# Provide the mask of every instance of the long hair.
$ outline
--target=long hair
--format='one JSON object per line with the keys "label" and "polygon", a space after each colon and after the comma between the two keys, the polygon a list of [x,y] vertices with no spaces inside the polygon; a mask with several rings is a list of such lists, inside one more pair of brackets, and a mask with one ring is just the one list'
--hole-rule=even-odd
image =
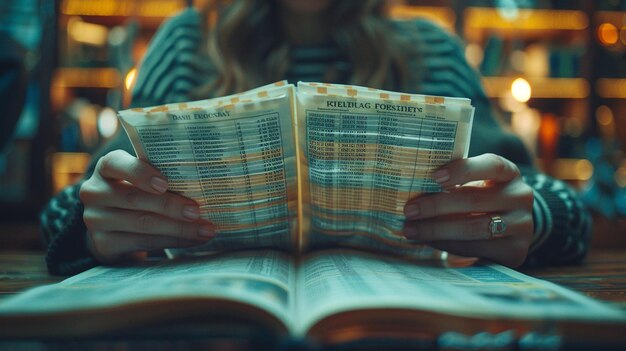
{"label": "long hair", "polygon": [[[206,50],[216,70],[217,75],[215,80],[196,91],[197,97],[220,96],[244,91],[265,84],[283,79],[289,68],[290,62],[289,58],[290,48],[282,29],[277,7],[277,0],[237,0],[223,1],[215,0],[210,11],[215,15],[208,29],[206,39]],[[413,47],[394,34],[390,21],[386,18],[384,0],[339,0],[332,3],[324,16],[328,26],[331,39],[352,66],[350,81],[344,83],[378,88],[404,89],[409,81],[416,81],[409,78],[409,70],[407,61],[414,56]]]}

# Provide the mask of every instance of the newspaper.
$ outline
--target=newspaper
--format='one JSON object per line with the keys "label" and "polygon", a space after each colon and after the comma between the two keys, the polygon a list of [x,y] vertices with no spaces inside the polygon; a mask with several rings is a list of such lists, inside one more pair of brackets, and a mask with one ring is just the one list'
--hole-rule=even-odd
{"label": "newspaper", "polygon": [[[56,284],[38,287],[0,302],[0,337],[43,335],[58,337],[62,335],[78,336],[119,330],[187,317],[194,321],[223,322],[225,316],[244,316],[268,326],[272,316],[281,322],[283,330],[296,337],[308,335],[322,342],[335,329],[346,327],[354,333],[375,326],[366,336],[377,335],[393,336],[396,330],[418,329],[422,336],[430,331],[472,331],[477,324],[484,331],[509,329],[521,332],[558,332],[573,340],[582,336],[600,338],[595,333],[606,327],[621,335],[626,322],[624,311],[548,282],[533,278],[496,264],[455,267],[404,260],[387,255],[377,255],[353,250],[331,249],[309,253],[298,259],[277,250],[248,250],[187,260],[165,260],[136,262],[131,265],[113,267],[99,266]],[[585,323],[568,329],[565,325],[573,322]],[[501,321],[496,326],[490,321]]]}
{"label": "newspaper", "polygon": [[410,242],[401,234],[404,220],[403,208],[407,200],[421,193],[442,191],[431,175],[436,168],[454,159],[467,157],[474,110],[469,99],[412,95],[354,86],[300,82],[296,87],[283,81],[239,94],[213,99],[120,111],[119,116],[139,158],[150,162],[168,178],[171,190],[199,202],[202,217],[214,223],[218,235],[210,243],[183,252],[221,251],[229,249],[270,247],[299,252],[322,247],[343,246],[395,252],[430,258],[438,254],[435,250]]}
{"label": "newspaper", "polygon": [[[357,310],[370,310],[370,318],[378,314],[382,320],[393,313],[394,308],[398,310],[430,311],[450,316],[462,316],[475,319],[526,320],[535,320],[537,329],[556,325],[560,321],[590,321],[612,323],[625,323],[626,315],[622,310],[546,281],[534,278],[497,264],[476,265],[463,267],[445,267],[397,259],[391,256],[375,255],[362,252],[342,250],[327,250],[309,254],[296,271],[296,314],[298,318],[297,330],[301,333],[308,330],[321,320],[334,315]],[[441,323],[452,329],[450,321],[444,318]],[[436,321],[428,320],[434,325]]]}

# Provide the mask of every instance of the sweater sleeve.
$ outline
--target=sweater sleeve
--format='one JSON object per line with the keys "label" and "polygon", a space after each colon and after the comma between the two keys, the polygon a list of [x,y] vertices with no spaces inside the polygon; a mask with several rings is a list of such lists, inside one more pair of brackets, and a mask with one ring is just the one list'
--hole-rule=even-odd
{"label": "sweater sleeve", "polygon": [[530,266],[552,265],[578,263],[584,258],[588,248],[592,225],[591,216],[578,197],[575,191],[562,181],[550,177],[533,168],[533,162],[525,146],[518,137],[504,129],[496,120],[491,104],[484,91],[479,74],[468,64],[464,54],[462,42],[439,27],[427,21],[417,21],[418,31],[422,45],[421,49],[424,71],[421,87],[421,92],[425,94],[464,97],[470,98],[475,108],[475,113],[469,155],[473,156],[489,152],[498,154],[516,163],[522,172],[524,181],[533,189],[534,195],[533,213],[534,229],[534,236],[525,265]]}
{"label": "sweater sleeve", "polygon": [[[197,79],[202,76],[191,73],[197,69],[197,52],[200,45],[200,16],[194,9],[187,9],[163,23],[155,35],[140,66],[137,83],[133,91],[133,107],[139,107],[184,101],[191,89],[198,85]],[[81,181],[64,189],[50,200],[41,213],[40,220],[42,235],[47,247],[46,263],[50,273],[58,275],[73,275],[95,266],[99,263],[90,253],[87,247],[86,238],[87,229],[83,220],[83,205],[79,197]],[[93,172],[98,159],[105,154],[116,149],[121,149],[134,154],[130,141],[123,131],[119,131],[114,138],[95,153],[83,179],[89,178]]]}
{"label": "sweater sleeve", "polygon": [[579,263],[583,260],[587,252],[591,235],[592,223],[591,216],[574,190],[562,181],[554,179],[530,169],[522,169],[525,182],[533,188],[534,196],[533,216],[534,222],[534,237],[525,265],[529,267],[535,266],[556,265]]}

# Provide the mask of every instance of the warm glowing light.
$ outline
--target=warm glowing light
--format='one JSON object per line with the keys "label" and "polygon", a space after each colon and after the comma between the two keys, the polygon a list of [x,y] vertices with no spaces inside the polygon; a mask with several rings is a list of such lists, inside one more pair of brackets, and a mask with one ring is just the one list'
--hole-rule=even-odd
{"label": "warm glowing light", "polygon": [[529,108],[526,105],[526,109],[521,110],[513,113],[511,117],[511,128],[525,143],[528,148],[534,153],[536,153],[537,138],[541,122],[541,117],[538,110]]}
{"label": "warm glowing light", "polygon": [[55,194],[61,191],[65,187],[75,183],[79,180],[89,164],[91,158],[89,153],[53,153],[51,165],[52,171],[52,176],[53,190]]}
{"label": "warm glowing light", "polygon": [[594,168],[590,161],[583,159],[582,160],[578,160],[575,165],[575,169],[576,177],[577,180],[589,180],[593,174]]}
{"label": "warm glowing light", "polygon": [[129,16],[152,17],[168,17],[173,15],[185,7],[185,1],[179,0],[154,0],[150,1],[146,0],[142,1],[116,0],[101,0],[97,1],[91,0],[63,0],[60,6],[61,13],[68,15],[97,16]]}
{"label": "warm glowing light", "polygon": [[598,38],[600,42],[604,45],[612,45],[616,44],[619,39],[619,35],[617,27],[611,23],[602,23],[598,28]]}
{"label": "warm glowing light", "polygon": [[484,56],[484,54],[483,50],[479,44],[473,43],[471,43],[466,46],[465,50],[465,54],[466,58],[470,64],[474,67],[479,67],[483,60]]}
{"label": "warm glowing light", "polygon": [[602,78],[597,80],[596,86],[596,90],[599,96],[603,98],[626,98],[626,79],[612,78]]}
{"label": "warm glowing light", "polygon": [[517,101],[522,102],[527,102],[531,97],[532,92],[530,84],[525,79],[521,78],[516,78],[513,82],[511,86],[511,91],[512,95]]}
{"label": "warm glowing light", "polygon": [[614,122],[614,118],[612,110],[607,106],[606,105],[602,105],[597,108],[596,113],[596,119],[598,123],[602,126],[611,126]]}
{"label": "warm glowing light", "polygon": [[71,38],[76,41],[82,43],[97,46],[102,46],[106,44],[108,34],[108,30],[105,26],[91,23],[83,22],[80,17],[73,16],[68,19],[67,28],[68,33]]}
{"label": "warm glowing light", "polygon": [[541,147],[541,151],[540,153],[545,159],[552,160],[555,158],[556,150],[558,142],[558,136],[560,129],[559,122],[559,118],[553,114],[547,113],[542,116],[540,125],[539,134],[539,140]]}
{"label": "warm glowing light", "polygon": [[623,25],[620,31],[620,40],[623,45],[626,45],[626,24],[624,27]]}
{"label": "warm glowing light", "polygon": [[[577,99],[589,97],[590,89],[589,82],[583,78],[549,78],[536,77],[528,79],[528,83],[532,86],[532,98],[570,98]],[[511,90],[513,79],[509,77],[484,77],[483,80],[488,97],[501,97],[511,95]]]}
{"label": "warm glowing light", "polygon": [[56,68],[53,80],[54,86],[63,88],[72,87],[99,88],[116,88],[120,86],[121,82],[121,78],[117,69],[111,68]]}
{"label": "warm glowing light", "polygon": [[130,69],[126,76],[125,81],[125,86],[126,90],[130,90],[133,86],[135,82],[137,70],[136,68],[131,68],[133,69]]}
{"label": "warm glowing light", "polygon": [[549,64],[550,60],[549,46],[542,44],[537,43],[529,45],[525,48],[524,63],[522,71],[528,76],[537,77],[548,77],[550,70]]}
{"label": "warm glowing light", "polygon": [[594,167],[592,163],[585,159],[556,159],[551,161],[551,168],[553,176],[559,179],[579,181],[586,181],[590,179],[594,172]]}
{"label": "warm glowing light", "polygon": [[98,130],[101,136],[105,138],[109,138],[113,136],[117,130],[118,126],[118,120],[115,111],[109,107],[105,107],[100,111],[97,124]]}
{"label": "warm glowing light", "polygon": [[504,29],[516,31],[523,30],[583,30],[588,28],[589,22],[588,16],[585,12],[576,10],[552,10],[530,9],[518,9],[513,12],[509,11],[506,16],[502,16],[502,11],[498,9],[475,7],[469,7],[464,12],[464,22],[467,29],[487,28]]}

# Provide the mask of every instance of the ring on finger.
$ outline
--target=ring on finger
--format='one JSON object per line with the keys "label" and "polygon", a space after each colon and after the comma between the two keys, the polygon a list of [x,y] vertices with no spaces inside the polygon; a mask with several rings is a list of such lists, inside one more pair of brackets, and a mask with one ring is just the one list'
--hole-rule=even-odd
{"label": "ring on finger", "polygon": [[490,239],[493,239],[502,237],[507,236],[506,231],[506,224],[501,216],[491,216],[490,219],[489,225]]}

